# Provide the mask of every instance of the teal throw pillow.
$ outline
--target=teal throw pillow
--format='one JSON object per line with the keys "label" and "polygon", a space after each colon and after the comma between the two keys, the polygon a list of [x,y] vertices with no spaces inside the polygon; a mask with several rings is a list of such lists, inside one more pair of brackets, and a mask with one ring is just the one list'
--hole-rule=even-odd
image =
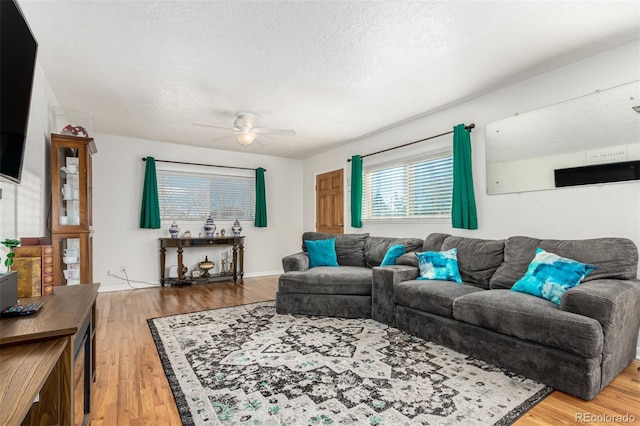
{"label": "teal throw pillow", "polygon": [[581,263],[572,259],[564,258],[552,253],[547,252],[541,248],[537,248],[535,257],[530,264],[525,275],[512,286],[511,290],[529,294],[543,298],[559,305],[563,294],[569,289],[578,285],[583,278],[596,268],[595,266]]}
{"label": "teal throw pillow", "polygon": [[305,240],[305,244],[309,257],[309,267],[326,266],[339,266],[337,262],[337,256],[335,248],[335,244],[336,238],[321,240]]}
{"label": "teal throw pillow", "polygon": [[453,248],[449,250],[441,252],[426,252],[416,253],[418,260],[418,264],[420,271],[420,276],[416,279],[421,280],[442,280],[456,282],[462,284],[462,280],[459,271],[457,259],[457,248]]}
{"label": "teal throw pillow", "polygon": [[403,244],[397,244],[391,246],[386,253],[384,257],[380,266],[388,266],[396,264],[396,259],[405,253],[405,248]]}

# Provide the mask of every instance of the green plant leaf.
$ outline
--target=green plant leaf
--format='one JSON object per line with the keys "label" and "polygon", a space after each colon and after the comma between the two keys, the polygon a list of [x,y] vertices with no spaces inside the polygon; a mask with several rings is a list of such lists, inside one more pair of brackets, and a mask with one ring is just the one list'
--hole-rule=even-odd
{"label": "green plant leaf", "polygon": [[4,241],[0,242],[0,243],[9,248],[12,249],[19,246],[21,244],[20,240],[14,239],[5,239]]}

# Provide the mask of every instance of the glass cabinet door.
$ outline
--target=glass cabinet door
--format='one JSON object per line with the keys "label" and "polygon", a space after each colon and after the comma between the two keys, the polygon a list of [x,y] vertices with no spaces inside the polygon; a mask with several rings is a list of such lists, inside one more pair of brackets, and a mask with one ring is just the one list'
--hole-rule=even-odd
{"label": "glass cabinet door", "polygon": [[58,203],[58,225],[80,225],[80,191],[79,159],[77,156],[77,150],[73,150],[66,148],[59,148],[60,163],[65,164],[61,169],[59,174],[60,182],[59,180],[60,195]]}
{"label": "glass cabinet door", "polygon": [[57,240],[57,245],[58,251],[61,255],[60,269],[59,278],[61,285],[76,285],[81,283],[81,278],[82,270],[81,265],[82,263],[81,238],[61,238]]}
{"label": "glass cabinet door", "polygon": [[69,143],[57,143],[52,147],[54,160],[52,166],[56,168],[53,172],[55,182],[51,182],[55,192],[52,197],[53,207],[52,211],[53,215],[52,220],[53,229],[71,230],[79,226],[85,226],[85,216],[84,211],[87,204],[86,197],[86,184],[85,171],[87,166],[84,154],[84,146],[73,141],[65,141]]}
{"label": "glass cabinet door", "polygon": [[85,138],[62,135],[52,135],[51,150],[52,166],[52,232],[65,233],[91,229],[91,157],[96,151],[94,142],[92,138]]}

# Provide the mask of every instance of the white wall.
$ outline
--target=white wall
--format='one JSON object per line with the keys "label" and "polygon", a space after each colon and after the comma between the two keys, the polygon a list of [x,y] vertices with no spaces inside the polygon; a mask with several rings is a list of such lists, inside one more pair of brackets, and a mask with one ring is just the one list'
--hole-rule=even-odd
{"label": "white wall", "polygon": [[[423,237],[433,232],[443,232],[481,238],[502,238],[514,235],[526,235],[543,238],[576,239],[606,236],[617,236],[630,238],[640,247],[640,183],[622,183],[490,196],[486,195],[485,165],[485,127],[487,123],[510,116],[517,112],[528,111],[640,78],[640,42],[634,42],[565,67],[432,113],[427,116],[356,142],[337,148],[304,161],[304,177],[303,224],[304,230],[313,230],[315,217],[315,203],[313,187],[316,174],[344,167],[346,176],[351,175],[346,160],[355,154],[365,154],[420,139],[449,130],[458,123],[477,124],[471,135],[473,154],[473,173],[479,225],[479,229],[474,231],[453,229],[449,223],[430,223],[411,221],[378,224],[365,222],[362,229],[350,228],[349,197],[347,193],[345,205],[345,232],[367,232],[380,236],[414,236]],[[392,156],[398,157],[415,155],[434,146],[433,141],[370,157],[364,159],[364,165],[387,161]],[[434,141],[448,140],[452,136],[447,136]]]}
{"label": "white wall", "polygon": [[[47,213],[49,206],[50,195],[48,122],[48,104],[57,105],[57,101],[52,91],[48,80],[39,62],[36,62],[32,92],[29,121],[27,131],[26,146],[20,185],[8,181],[0,180],[0,188],[2,188],[2,198],[0,202],[0,239],[39,236],[47,236]],[[0,246],[0,256],[4,259],[7,252],[4,246]]]}
{"label": "white wall", "polygon": [[[256,276],[282,272],[281,260],[283,256],[300,250],[299,240],[302,230],[302,161],[253,154],[248,147],[248,153],[231,152],[109,135],[94,134],[98,152],[93,158],[94,255],[93,281],[101,283],[101,291],[128,289],[127,283],[107,275],[107,271],[118,273],[121,265],[125,265],[129,279],[158,283],[160,278],[159,265],[159,237],[169,237],[168,228],[172,223],[162,223],[162,229],[139,229],[139,220],[145,164],[141,159],[148,156],[161,160],[170,160],[266,169],[265,177],[267,200],[268,228],[256,228],[252,222],[241,222],[245,238],[245,276]],[[185,264],[190,270],[207,255],[218,265],[220,248],[185,249]],[[189,229],[194,237],[203,231],[204,220],[197,222],[178,222],[182,232]],[[221,170],[183,165],[183,170],[212,172]],[[231,236],[231,222],[216,222],[218,233],[222,227]],[[167,250],[167,265],[177,264],[175,251]],[[157,163],[158,168],[164,167],[164,163]]]}

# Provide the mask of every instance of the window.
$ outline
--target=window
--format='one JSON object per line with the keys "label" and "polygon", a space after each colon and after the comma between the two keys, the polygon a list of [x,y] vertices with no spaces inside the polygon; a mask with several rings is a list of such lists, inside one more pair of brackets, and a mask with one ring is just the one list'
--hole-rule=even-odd
{"label": "window", "polygon": [[255,177],[209,174],[200,174],[158,170],[157,175],[161,220],[204,220],[210,213],[214,219],[223,220],[233,220],[237,218],[241,220],[253,220],[255,212]]}
{"label": "window", "polygon": [[450,216],[453,181],[453,159],[451,151],[415,160],[405,161],[379,167],[366,168],[363,172],[363,219],[435,218],[445,218]]}

